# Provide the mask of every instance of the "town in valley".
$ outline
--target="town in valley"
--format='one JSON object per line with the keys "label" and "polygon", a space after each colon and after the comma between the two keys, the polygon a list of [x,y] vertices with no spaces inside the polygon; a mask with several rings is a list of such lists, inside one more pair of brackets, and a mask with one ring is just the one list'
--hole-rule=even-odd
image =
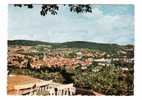
{"label": "town in valley", "polygon": [[52,43],[36,41],[20,40],[9,40],[8,43],[8,94],[19,95],[133,95],[133,77],[134,67],[133,69],[134,61],[134,45],[128,45],[106,44],[102,44],[90,42],[78,41],[62,43]]}
{"label": "town in valley", "polygon": [[135,57],[134,53],[135,49],[134,24],[135,15],[134,10],[134,5],[128,4],[123,5],[119,4],[50,4],[8,4],[8,34],[7,61],[7,95],[22,96],[26,95],[31,96],[130,96],[134,95],[134,67]]}

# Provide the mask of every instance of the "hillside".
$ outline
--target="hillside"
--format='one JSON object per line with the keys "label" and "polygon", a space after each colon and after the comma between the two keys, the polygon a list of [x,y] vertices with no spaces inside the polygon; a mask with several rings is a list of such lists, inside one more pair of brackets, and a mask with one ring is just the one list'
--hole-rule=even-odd
{"label": "hillside", "polygon": [[97,43],[93,42],[77,41],[70,42],[58,43],[52,43],[39,41],[23,40],[8,40],[8,45],[11,46],[9,45],[14,45],[29,46],[44,45],[51,45],[52,48],[86,48],[99,50],[104,51],[108,53],[116,53],[118,51],[123,50],[124,46],[122,46],[115,44],[109,44]]}

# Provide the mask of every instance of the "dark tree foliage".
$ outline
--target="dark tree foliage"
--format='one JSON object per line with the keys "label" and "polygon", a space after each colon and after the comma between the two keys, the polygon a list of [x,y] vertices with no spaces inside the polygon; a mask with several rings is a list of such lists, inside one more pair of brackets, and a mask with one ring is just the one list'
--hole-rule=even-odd
{"label": "dark tree foliage", "polygon": [[40,13],[42,16],[48,15],[47,14],[49,11],[52,15],[56,15],[58,10],[59,10],[59,6],[55,4],[51,5],[44,4],[43,6],[42,4],[42,11],[41,9]]}
{"label": "dark tree foliage", "polygon": [[[83,5],[79,4],[70,4],[68,5],[64,4],[64,6],[68,6],[69,7],[69,11],[77,13],[77,14],[82,13],[92,13],[92,9],[91,5],[87,4]],[[42,4],[40,14],[43,16],[47,15],[49,13],[52,15],[56,15],[59,9],[59,5],[55,4]],[[14,4],[15,7],[20,7],[20,8],[24,6],[26,6],[26,7],[31,9],[32,8],[35,6],[32,4]]]}
{"label": "dark tree foliage", "polygon": [[90,5],[78,5],[71,4],[69,5],[70,9],[71,12],[81,13],[85,12],[88,13],[86,12],[92,13],[92,9]]}
{"label": "dark tree foliage", "polygon": [[14,4],[15,7],[19,7],[26,6],[29,8],[33,8],[33,5],[31,4],[22,4],[24,5],[20,4]]}

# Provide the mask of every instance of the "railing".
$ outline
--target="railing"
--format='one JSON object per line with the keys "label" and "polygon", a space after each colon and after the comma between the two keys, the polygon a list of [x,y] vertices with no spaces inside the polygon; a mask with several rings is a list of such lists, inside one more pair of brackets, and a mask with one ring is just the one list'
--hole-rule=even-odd
{"label": "railing", "polygon": [[52,83],[50,84],[38,87],[34,87],[23,89],[17,90],[17,95],[40,95],[44,94],[49,95],[55,95],[59,96],[66,95],[75,95],[75,91],[76,91],[75,87],[73,87],[73,84],[69,84],[65,85],[59,84],[61,85],[53,83],[52,85]]}
{"label": "railing", "polygon": [[90,95],[95,96],[102,96],[103,94],[98,93],[92,90],[89,90],[80,88],[76,88],[76,95],[88,95],[92,96]]}

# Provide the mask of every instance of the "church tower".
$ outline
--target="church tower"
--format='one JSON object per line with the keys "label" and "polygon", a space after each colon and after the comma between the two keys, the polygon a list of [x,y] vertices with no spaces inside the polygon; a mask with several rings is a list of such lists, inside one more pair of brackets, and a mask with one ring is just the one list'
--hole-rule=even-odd
{"label": "church tower", "polygon": [[47,57],[46,53],[44,53],[43,57],[43,61],[46,61]]}

